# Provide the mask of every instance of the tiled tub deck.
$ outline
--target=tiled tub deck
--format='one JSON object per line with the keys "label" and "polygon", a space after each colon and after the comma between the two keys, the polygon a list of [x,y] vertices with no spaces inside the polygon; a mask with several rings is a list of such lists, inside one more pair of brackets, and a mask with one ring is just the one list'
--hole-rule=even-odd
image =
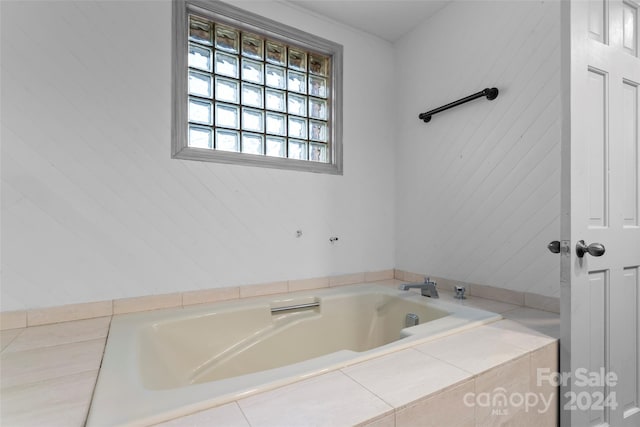
{"label": "tiled tub deck", "polygon": [[[558,369],[557,342],[559,323],[557,314],[476,297],[460,302],[442,290],[440,298],[503,314],[504,320],[479,327],[327,373],[168,422],[162,425],[279,426],[315,425],[340,426],[354,425],[399,426],[487,426],[492,425],[555,426],[557,422],[557,390],[549,385],[537,385],[536,368]],[[1,331],[2,351],[0,369],[0,423],[4,426],[81,426],[85,423],[104,349],[111,317],[92,319]],[[556,398],[545,412],[542,404],[527,410],[522,406],[499,408],[473,404],[473,396],[500,391],[502,387],[511,394],[532,392]],[[396,287],[401,281],[389,280],[381,283]]]}

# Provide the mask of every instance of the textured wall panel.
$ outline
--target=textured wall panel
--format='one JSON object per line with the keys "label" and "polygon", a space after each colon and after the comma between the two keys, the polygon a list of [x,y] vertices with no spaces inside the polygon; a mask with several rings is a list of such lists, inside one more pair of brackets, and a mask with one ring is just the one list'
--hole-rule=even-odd
{"label": "textured wall panel", "polygon": [[[397,243],[396,260],[398,268],[458,280],[559,297],[559,257],[546,251],[547,242],[559,239],[560,183],[560,11],[558,2],[480,2],[453,2],[396,44],[396,60],[400,69],[397,81],[398,127],[396,166]],[[434,116],[428,125],[416,119],[420,113],[492,86],[500,89],[500,96],[492,102],[483,98]]]}
{"label": "textured wall panel", "polygon": [[[392,114],[393,105],[378,100],[392,98],[392,48],[388,43],[277,2],[237,2],[241,7],[343,44],[347,53],[344,74],[344,177],[170,159],[171,9],[170,1],[42,1],[2,3],[2,136],[2,311],[171,292],[394,268],[394,238]],[[331,235],[341,238],[335,246],[328,243]],[[297,229],[303,230],[303,238],[294,237]]]}

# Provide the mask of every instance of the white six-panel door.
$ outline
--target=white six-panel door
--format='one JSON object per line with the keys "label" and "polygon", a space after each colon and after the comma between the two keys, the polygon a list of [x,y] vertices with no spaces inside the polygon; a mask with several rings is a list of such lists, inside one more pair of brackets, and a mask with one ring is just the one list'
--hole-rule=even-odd
{"label": "white six-panel door", "polygon": [[[562,205],[561,350],[561,371],[573,375],[561,391],[561,422],[563,426],[640,426],[640,178],[639,163],[640,82],[639,33],[640,2],[618,0],[579,0],[563,2],[563,86],[564,101]],[[604,246],[606,252],[599,257],[586,253],[581,259],[576,253],[576,243],[581,240],[587,245],[597,243]]]}

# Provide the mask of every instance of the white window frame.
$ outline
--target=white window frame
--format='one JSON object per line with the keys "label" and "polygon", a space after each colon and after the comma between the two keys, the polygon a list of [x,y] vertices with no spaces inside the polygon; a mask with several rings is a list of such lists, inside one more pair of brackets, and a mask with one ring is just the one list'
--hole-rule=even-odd
{"label": "white window frame", "polygon": [[[172,158],[178,159],[226,163],[339,175],[343,175],[342,134],[342,103],[343,49],[341,45],[219,1],[213,0],[175,0],[173,8],[173,36],[172,57],[173,61],[172,74],[173,87],[172,100]],[[188,147],[188,16],[191,12],[214,21],[278,40],[284,43],[304,47],[331,57],[331,86],[330,101],[332,106],[329,121],[330,143],[328,149],[328,163],[223,151],[212,149]]]}

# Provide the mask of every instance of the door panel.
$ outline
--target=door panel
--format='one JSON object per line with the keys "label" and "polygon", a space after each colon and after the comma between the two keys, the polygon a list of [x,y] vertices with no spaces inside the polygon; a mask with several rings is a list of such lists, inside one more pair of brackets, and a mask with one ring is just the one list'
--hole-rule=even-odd
{"label": "door panel", "polygon": [[[640,60],[638,56],[638,1],[632,0],[563,1],[563,103],[562,180],[561,337],[561,370],[573,377],[562,389],[562,426],[595,426],[640,427],[640,218],[640,155],[639,151],[640,107]],[[576,256],[575,245],[578,240],[603,244],[606,250],[599,258],[586,254],[582,259]],[[584,370],[600,379],[599,384],[580,384],[577,371]],[[564,407],[572,397],[579,405],[573,409]],[[601,369],[616,377],[603,377]]]}
{"label": "door panel", "polygon": [[638,226],[638,130],[639,123],[638,98],[638,85],[626,79],[623,83],[622,134],[621,142],[623,153],[623,192],[622,196],[623,200],[623,227],[633,227]]}
{"label": "door panel", "polygon": [[589,2],[589,26],[588,24],[589,37],[602,43],[606,43],[607,26],[608,22],[606,19],[606,2],[603,0],[595,0]]}
{"label": "door panel", "polygon": [[[607,341],[607,321],[606,304],[602,303],[607,299],[608,289],[608,271],[597,271],[588,273],[589,309],[589,323],[587,328],[589,331],[589,365],[584,367],[590,372],[599,372],[601,368],[606,367],[606,355],[604,343]],[[605,422],[605,411],[598,406],[591,406],[589,413],[589,425],[598,425]],[[602,385],[585,387],[580,390],[587,391],[591,396],[596,396],[600,393],[604,394],[606,391]]]}
{"label": "door panel", "polygon": [[634,56],[637,56],[638,40],[638,7],[630,2],[624,2],[623,7],[623,47],[626,52]]}
{"label": "door panel", "polygon": [[611,346],[616,348],[625,356],[612,361],[611,372],[621,372],[625,374],[620,376],[616,388],[616,398],[624,417],[628,418],[635,411],[640,410],[639,405],[640,391],[639,387],[640,383],[640,353],[638,333],[640,329],[640,301],[638,267],[623,268],[621,280],[620,292],[616,293],[616,300],[611,304],[617,308],[612,314],[615,323],[625,325],[626,334],[613,334]]}
{"label": "door panel", "polygon": [[607,74],[594,69],[589,69],[587,90],[586,97],[589,103],[586,113],[587,118],[586,122],[589,129],[585,139],[585,148],[587,152],[587,174],[589,207],[588,212],[588,227],[607,227],[608,194],[607,171],[608,133],[606,128],[607,122],[607,107],[606,102],[608,98],[607,87]]}

